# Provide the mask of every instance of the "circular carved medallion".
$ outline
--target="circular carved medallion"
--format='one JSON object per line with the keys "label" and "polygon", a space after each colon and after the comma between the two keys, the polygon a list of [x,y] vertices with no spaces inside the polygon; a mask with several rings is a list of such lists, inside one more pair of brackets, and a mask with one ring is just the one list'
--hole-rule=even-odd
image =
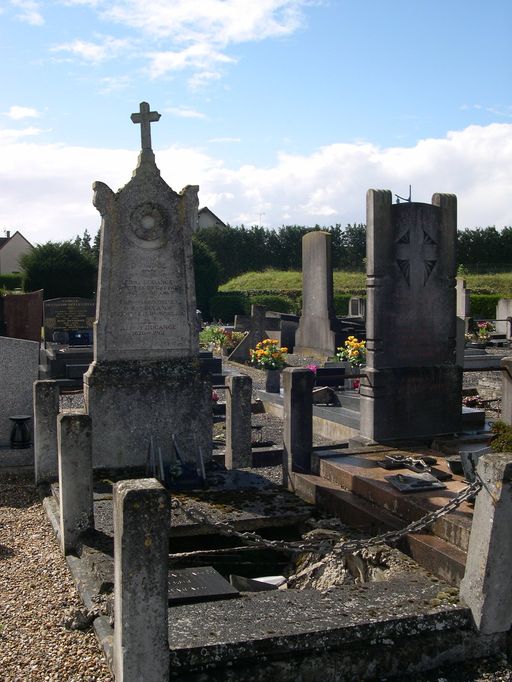
{"label": "circular carved medallion", "polygon": [[167,242],[168,222],[164,210],[154,204],[146,203],[137,207],[132,213],[130,217],[130,224],[128,232],[128,236],[132,242],[145,249],[154,249],[162,247]]}

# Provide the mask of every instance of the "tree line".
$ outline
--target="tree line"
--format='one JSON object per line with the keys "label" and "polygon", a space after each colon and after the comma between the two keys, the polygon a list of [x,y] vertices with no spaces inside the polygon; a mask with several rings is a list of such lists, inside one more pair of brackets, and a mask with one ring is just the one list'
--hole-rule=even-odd
{"label": "tree line", "polygon": [[[217,285],[245,272],[262,270],[269,268],[280,270],[300,270],[302,266],[302,237],[311,230],[322,230],[331,234],[332,266],[335,270],[364,270],[366,251],[366,225],[353,223],[343,227],[339,224],[327,227],[291,225],[272,230],[261,227],[235,227],[223,225],[200,229],[193,237],[194,259],[198,297],[206,299],[215,293]],[[99,230],[93,239],[86,229],[83,235],[66,242],[50,242],[38,246],[22,259],[26,291],[44,288],[46,298],[69,295],[90,296],[95,292],[100,243]],[[458,231],[458,263],[468,271],[500,269],[512,270],[512,227],[508,226],[500,230],[493,226]]]}
{"label": "tree line", "polygon": [[[311,230],[322,230],[331,234],[331,262],[334,270],[361,270],[365,268],[366,246],[366,225],[353,223],[343,227],[339,224],[327,227],[286,226],[273,230],[258,227],[244,228],[246,227],[217,226],[201,229],[197,234],[197,239],[204,243],[215,256],[221,267],[221,278],[223,282],[245,272],[273,268],[279,270],[300,270],[302,266],[302,237]],[[512,269],[512,226],[498,230],[493,225],[484,228],[480,227],[458,231],[458,262],[468,270],[492,271],[493,267],[500,269]]]}

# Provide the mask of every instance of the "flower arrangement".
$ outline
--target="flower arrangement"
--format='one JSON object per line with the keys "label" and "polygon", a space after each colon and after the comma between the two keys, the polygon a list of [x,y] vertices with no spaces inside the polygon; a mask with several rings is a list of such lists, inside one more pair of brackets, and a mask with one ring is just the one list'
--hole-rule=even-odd
{"label": "flower arrangement", "polygon": [[306,365],[307,370],[308,369],[316,375],[318,367],[318,365],[314,364],[310,364]]}
{"label": "flower arrangement", "polygon": [[490,337],[490,333],[495,330],[493,323],[489,321],[482,321],[477,323],[478,328],[477,332],[479,340],[488,340]]}
{"label": "flower arrangement", "polygon": [[245,332],[232,330],[227,330],[223,329],[224,337],[221,339],[220,344],[223,350],[230,352],[243,340],[245,336]]}
{"label": "flower arrangement", "polygon": [[336,358],[342,361],[348,361],[353,366],[361,366],[365,364],[366,356],[366,341],[360,340],[353,336],[349,336],[346,340],[343,346],[337,347]]}
{"label": "flower arrangement", "polygon": [[250,353],[251,364],[252,364],[261,369],[272,370],[281,370],[285,365],[285,355],[289,350],[285,347],[280,347],[278,341],[274,339],[265,339],[256,344],[256,349],[250,349],[249,353]]}

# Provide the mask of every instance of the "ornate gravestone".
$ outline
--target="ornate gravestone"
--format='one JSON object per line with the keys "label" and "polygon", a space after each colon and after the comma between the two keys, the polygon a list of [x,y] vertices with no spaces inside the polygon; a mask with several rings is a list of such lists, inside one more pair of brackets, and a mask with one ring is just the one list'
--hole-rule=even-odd
{"label": "ornate gravestone", "polygon": [[303,306],[298,328],[296,332],[294,352],[308,354],[310,353],[329,356],[334,354],[336,348],[343,340],[339,323],[335,316],[333,297],[333,279],[331,263],[331,238],[328,233],[320,231],[312,231],[304,236],[302,242],[302,273],[303,277],[302,290]]}
{"label": "ornate gravestone", "polygon": [[86,407],[93,424],[93,467],[119,467],[145,465],[149,443],[167,459],[174,442],[179,444],[179,457],[195,464],[199,449],[205,459],[211,452],[211,387],[199,372],[196,309],[191,237],[197,223],[198,186],[188,186],[179,194],[173,191],[160,176],[151,147],[150,122],[160,119],[158,112],[151,112],[147,103],[140,103],[140,113],[132,115],[132,121],[141,124],[142,147],[138,165],[129,183],[116,193],[100,181],[94,184],[94,204],[102,215],[102,228],[97,297],[97,317],[94,326],[94,360],[84,378]]}
{"label": "ornate gravestone", "polygon": [[462,369],[456,363],[456,297],[455,293],[456,197],[448,194],[434,194],[432,204],[408,203],[392,205],[390,191],[369,189],[367,200],[367,380],[361,387],[361,436],[377,441],[456,432],[460,428]]}

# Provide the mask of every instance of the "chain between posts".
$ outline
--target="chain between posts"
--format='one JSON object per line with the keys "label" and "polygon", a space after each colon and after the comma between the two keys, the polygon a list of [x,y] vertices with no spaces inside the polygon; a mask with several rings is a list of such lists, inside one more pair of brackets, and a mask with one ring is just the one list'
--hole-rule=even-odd
{"label": "chain between posts", "polygon": [[331,540],[304,540],[296,542],[290,542],[266,539],[254,532],[244,531],[237,531],[230,523],[223,521],[213,521],[203,511],[187,509],[180,501],[173,499],[171,505],[173,509],[179,509],[190,519],[213,528],[221,534],[226,536],[238,538],[247,545],[258,546],[263,548],[294,553],[314,553],[321,556],[332,555],[342,555],[380,544],[393,544],[397,542],[408,533],[418,532],[457,508],[465,501],[477,494],[483,486],[480,480],[476,480],[460,492],[445,505],[436,510],[432,511],[401,529],[388,531],[368,539],[341,540],[333,545]]}

